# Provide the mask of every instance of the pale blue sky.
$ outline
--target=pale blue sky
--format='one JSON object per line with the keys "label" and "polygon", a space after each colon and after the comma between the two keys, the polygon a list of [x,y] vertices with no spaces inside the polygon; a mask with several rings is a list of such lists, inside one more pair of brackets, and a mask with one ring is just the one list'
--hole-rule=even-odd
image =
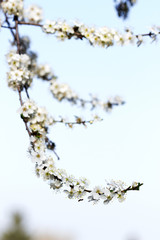
{"label": "pale blue sky", "polygon": [[[126,105],[115,109],[109,114],[99,111],[104,121],[91,126],[86,129],[80,126],[73,130],[67,129],[62,126],[58,126],[51,130],[51,138],[57,143],[57,151],[61,158],[57,165],[78,177],[83,176],[87,177],[93,186],[98,184],[105,185],[105,179],[123,180],[129,184],[133,181],[145,182],[140,192],[132,192],[128,193],[126,201],[122,204],[116,201],[107,206],[100,204],[96,205],[86,202],[79,203],[75,200],[67,200],[64,195],[54,195],[48,185],[34,175],[34,167],[27,155],[27,148],[29,144],[28,137],[23,124],[16,111],[19,107],[18,95],[7,88],[5,76],[7,70],[4,57],[9,48],[7,30],[2,29],[0,33],[1,50],[0,55],[0,74],[1,82],[0,86],[1,120],[0,128],[1,132],[0,142],[1,148],[0,190],[0,230],[4,229],[7,223],[10,211],[21,210],[27,215],[29,229],[39,231],[43,229],[53,232],[58,231],[70,233],[78,240],[129,240],[127,236],[134,235],[139,240],[160,240],[160,231],[159,227],[160,217],[160,203],[159,183],[160,153],[159,149],[160,135],[160,112],[159,108],[160,104],[159,49],[159,42],[151,44],[149,40],[139,48],[135,46],[113,47],[106,50],[99,47],[92,48],[86,41],[78,41],[72,40],[59,43],[53,36],[46,36],[39,28],[21,27],[21,33],[29,35],[32,41],[32,49],[39,54],[39,63],[49,63],[61,82],[66,82],[82,97],[87,98],[89,93],[94,93],[103,99],[118,94],[124,98]],[[124,22],[116,16],[112,0],[92,1],[84,1],[76,2],[72,0],[66,1],[31,1],[27,0],[26,6],[33,2],[44,8],[45,19],[62,19],[73,20],[77,19],[89,25],[114,27],[122,32],[125,26],[132,26],[135,33],[145,33],[152,24],[158,25],[160,21],[160,4],[158,0],[149,1],[139,0],[136,6],[132,9],[128,20]],[[90,118],[92,112],[82,111],[65,103],[60,104],[55,101],[49,92],[47,83],[35,80],[30,95],[42,106],[46,106],[53,116],[68,116],[81,115]]]}

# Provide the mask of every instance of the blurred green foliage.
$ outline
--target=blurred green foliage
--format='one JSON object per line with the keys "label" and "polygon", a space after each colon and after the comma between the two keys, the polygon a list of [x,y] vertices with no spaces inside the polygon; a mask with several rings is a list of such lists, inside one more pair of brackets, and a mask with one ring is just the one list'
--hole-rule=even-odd
{"label": "blurred green foliage", "polygon": [[31,240],[31,238],[29,234],[26,230],[23,224],[23,218],[21,214],[17,213],[16,213],[12,215],[12,219],[11,226],[9,226],[9,228],[0,236],[0,240]]}

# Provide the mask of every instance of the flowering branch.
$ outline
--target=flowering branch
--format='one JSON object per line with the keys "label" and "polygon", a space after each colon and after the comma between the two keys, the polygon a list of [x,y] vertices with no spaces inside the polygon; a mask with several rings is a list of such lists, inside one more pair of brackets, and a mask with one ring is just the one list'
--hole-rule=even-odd
{"label": "flowering branch", "polygon": [[[42,13],[41,9],[35,6],[30,7],[27,15],[29,22],[22,20],[24,16],[23,0],[6,0],[0,2],[3,11],[5,16],[5,21],[8,25],[3,27],[9,29],[14,39],[12,45],[16,47],[16,53],[14,50],[7,54],[7,59],[9,67],[9,71],[7,75],[8,86],[18,92],[20,104],[21,106],[19,110],[20,115],[24,123],[30,139],[29,153],[32,160],[35,164],[35,171],[37,175],[48,181],[51,189],[66,193],[69,198],[75,198],[81,201],[87,196],[88,200],[96,203],[102,199],[105,204],[116,198],[120,201],[124,200],[127,192],[131,190],[138,190],[144,183],[134,182],[128,187],[121,181],[113,181],[107,182],[105,187],[96,186],[92,190],[88,189],[88,180],[85,178],[78,179],[71,175],[68,175],[65,170],[56,168],[53,158],[49,155],[49,151],[53,151],[59,160],[59,157],[55,151],[56,144],[47,137],[50,126],[56,123],[63,123],[70,127],[77,124],[81,125],[91,124],[96,121],[101,119],[97,116],[92,120],[86,121],[81,118],[76,116],[74,121],[70,122],[63,119],[56,120],[49,116],[45,108],[38,106],[34,101],[29,98],[28,88],[30,87],[34,77],[37,76],[50,82],[50,89],[54,97],[60,101],[64,99],[76,104],[78,101],[83,106],[90,104],[94,108],[97,106],[102,106],[105,110],[109,110],[113,107],[125,103],[121,99],[116,97],[105,102],[100,101],[98,98],[94,97],[90,100],[84,100],[80,98],[65,84],[58,84],[55,77],[52,72],[45,68],[37,65],[37,56],[32,52],[28,51],[29,47],[29,42],[28,38],[22,38],[19,34],[19,25],[28,25],[41,27],[45,33],[49,33],[56,34],[57,38],[61,40],[74,38],[79,39],[87,38],[91,45],[99,45],[103,47],[107,47],[112,46],[115,42],[123,44],[127,42],[132,42],[135,38],[131,31],[127,31],[125,35],[122,35],[116,31],[106,28],[97,29],[93,28],[89,28],[82,24],[74,23],[73,27],[64,22],[59,22],[49,21],[43,25],[39,23],[42,21]],[[14,16],[15,26],[12,27],[8,18],[8,15]],[[26,92],[27,100],[23,101],[22,96],[23,89]],[[138,34],[139,46],[142,41]],[[153,37],[152,32],[149,37]]]}
{"label": "flowering branch", "polygon": [[54,119],[52,120],[53,124],[57,123],[61,123],[66,125],[67,126],[71,128],[75,125],[82,125],[86,127],[87,124],[93,124],[93,123],[98,121],[102,121],[102,119],[97,116],[96,114],[94,118],[95,119],[89,120],[84,120],[80,117],[75,116],[76,121],[71,122],[67,121],[63,118],[59,119],[61,120],[56,120]]}
{"label": "flowering branch", "polygon": [[27,22],[23,21],[19,21],[18,24],[23,25],[37,26],[42,28],[43,31],[48,34],[57,34],[56,37],[60,40],[70,39],[74,37],[81,40],[85,39],[89,40],[89,43],[94,46],[97,45],[104,47],[108,47],[114,45],[114,43],[116,43],[122,45],[136,42],[137,46],[139,46],[143,41],[143,37],[149,37],[155,40],[158,35],[160,34],[159,27],[153,28],[151,28],[151,31],[147,33],[141,34],[134,34],[131,30],[127,29],[125,34],[122,34],[117,31],[113,29],[108,29],[107,27],[103,27],[99,29],[92,27],[85,26],[84,24],[80,23],[76,23],[72,26],[68,25],[65,21],[57,22],[59,21],[50,21],[48,20],[44,25],[37,23]]}

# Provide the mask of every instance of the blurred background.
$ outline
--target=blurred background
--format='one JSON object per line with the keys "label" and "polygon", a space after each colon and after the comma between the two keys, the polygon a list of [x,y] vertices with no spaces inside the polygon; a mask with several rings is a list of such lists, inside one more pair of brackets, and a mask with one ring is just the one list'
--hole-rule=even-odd
{"label": "blurred background", "polygon": [[[79,203],[75,200],[68,200],[64,194],[55,194],[46,183],[36,177],[34,171],[34,166],[27,154],[29,140],[23,124],[17,112],[19,102],[17,94],[7,87],[6,77],[7,67],[5,56],[10,49],[9,41],[11,37],[9,32],[5,29],[1,29],[0,36],[1,49],[0,54],[0,107],[1,111],[0,138],[1,159],[0,176],[0,240],[43,239],[68,240],[72,239],[79,240],[99,239],[106,240],[160,240],[160,193],[159,188],[160,176],[159,172],[160,166],[160,129],[159,125],[160,121],[160,84],[159,73],[160,63],[159,58],[160,54],[159,41],[151,43],[151,39],[146,39],[144,44],[139,47],[135,46],[114,46],[107,49],[90,46],[86,41],[74,40],[60,42],[52,36],[47,36],[37,27],[20,26],[20,35],[29,35],[31,39],[31,48],[38,53],[40,63],[49,63],[52,67],[60,82],[68,83],[80,96],[86,99],[91,92],[106,101],[110,96],[120,95],[126,101],[125,105],[113,109],[112,113],[106,113],[101,110],[94,112],[74,107],[67,103],[58,103],[49,92],[47,83],[35,79],[29,95],[41,106],[45,106],[50,114],[55,117],[62,116],[71,119],[76,115],[90,119],[96,112],[103,118],[103,122],[93,124],[86,129],[82,126],[78,126],[73,129],[69,129],[64,126],[57,126],[50,130],[50,137],[56,144],[56,150],[61,160],[57,163],[57,167],[66,169],[68,173],[79,177],[83,176],[89,179],[93,187],[97,185],[105,186],[105,180],[121,180],[131,185],[133,181],[145,182],[139,192],[129,192],[126,201],[122,203],[115,201],[108,205],[99,204],[94,205],[85,201]],[[128,17],[125,21],[117,17],[117,13],[114,8],[114,2],[105,0],[97,1],[92,0],[76,2],[72,0],[64,1],[26,0],[24,5],[37,4],[44,9],[44,19],[65,19],[69,22],[76,19],[88,25],[97,27],[106,26],[117,29],[123,32],[126,27],[130,27],[137,34],[149,32],[149,27],[160,24],[160,2],[156,0],[151,1],[139,0],[131,10]]]}
{"label": "blurred background", "polygon": [[12,215],[10,217],[10,223],[8,227],[1,236],[0,239],[3,240],[69,240],[73,239],[71,237],[63,236],[58,236],[51,234],[50,235],[47,233],[36,234],[36,235],[32,233],[32,235],[29,231],[24,223],[25,221],[25,219],[23,215],[17,212],[18,213],[12,213]]}

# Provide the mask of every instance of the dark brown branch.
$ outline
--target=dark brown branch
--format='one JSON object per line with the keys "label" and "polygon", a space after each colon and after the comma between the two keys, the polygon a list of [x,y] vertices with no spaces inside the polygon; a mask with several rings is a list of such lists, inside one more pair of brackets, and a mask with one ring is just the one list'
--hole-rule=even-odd
{"label": "dark brown branch", "polygon": [[17,49],[17,53],[20,54],[20,42],[18,28],[18,20],[16,15],[15,17],[15,22],[16,36]]}
{"label": "dark brown branch", "polygon": [[1,28],[14,29],[15,29],[15,27],[3,26],[2,24]]}
{"label": "dark brown branch", "polygon": [[[18,29],[18,18],[16,15],[14,21],[15,19],[15,25],[16,33],[15,38],[16,36],[17,49],[17,53],[20,54],[20,41]],[[22,107],[23,104],[21,92],[21,89],[19,88],[18,87],[19,100]],[[26,129],[30,137],[32,135],[30,131],[26,121],[23,119]],[[28,95],[28,92],[27,93]]]}
{"label": "dark brown branch", "polygon": [[[23,103],[21,93],[21,91],[19,87],[18,90],[20,104],[22,107]],[[26,119],[23,119],[26,129],[30,137],[32,135],[29,129],[26,121],[24,120]]]}
{"label": "dark brown branch", "polygon": [[[8,26],[9,27],[5,27],[9,29],[10,29],[10,31],[14,39],[17,44],[17,53],[20,54],[20,42],[19,38],[18,25],[18,19],[16,19],[18,17],[15,17],[15,25],[14,27],[11,27],[10,23],[6,14],[5,15],[5,20]],[[23,103],[21,94],[21,90],[22,89],[18,88],[19,100],[22,107]],[[23,119],[26,129],[30,137],[32,135],[28,127],[27,122]],[[13,30],[14,28],[16,31],[16,35]],[[4,27],[6,26],[2,26]]]}
{"label": "dark brown branch", "polygon": [[122,192],[126,193],[127,191],[134,190],[139,190],[139,188],[144,184],[142,183],[138,183],[137,186],[130,186],[126,189],[122,191]]}
{"label": "dark brown branch", "polygon": [[20,88],[18,88],[19,98],[19,99],[21,106],[23,105],[22,96],[21,97],[21,92]]}
{"label": "dark brown branch", "polygon": [[30,99],[27,87],[24,87],[26,94],[28,99]]}
{"label": "dark brown branch", "polygon": [[[12,35],[14,39],[15,41],[16,39],[16,37],[14,32],[12,28],[8,19],[7,15],[5,13],[5,20],[8,26],[8,28],[9,28]],[[15,28],[15,27],[14,26],[14,28]]]}
{"label": "dark brown branch", "polygon": [[36,26],[43,27],[43,25],[42,24],[34,23],[27,22],[23,21],[18,21],[18,24],[23,25],[27,25]]}
{"label": "dark brown branch", "polygon": [[[138,38],[140,36],[144,37],[148,36],[149,37],[155,36],[155,33],[151,32],[144,34],[140,34],[134,35]],[[160,34],[160,32],[156,33],[159,34]]]}

